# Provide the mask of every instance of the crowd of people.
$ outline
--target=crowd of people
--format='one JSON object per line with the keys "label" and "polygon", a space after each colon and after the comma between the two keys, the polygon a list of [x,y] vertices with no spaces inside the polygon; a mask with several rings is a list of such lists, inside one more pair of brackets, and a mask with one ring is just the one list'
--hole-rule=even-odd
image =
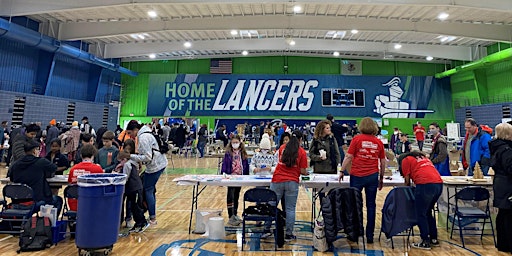
{"label": "crowd of people", "polygon": [[[381,131],[376,122],[368,117],[362,119],[358,126],[350,127],[338,123],[330,113],[325,119],[318,122],[314,128],[306,126],[293,129],[284,122],[272,126],[269,122],[261,122],[259,126],[245,125],[244,135],[235,132],[228,134],[223,124],[215,132],[215,137],[225,143],[225,153],[222,163],[221,172],[226,175],[273,175],[270,189],[275,192],[286,215],[285,241],[297,239],[294,233],[295,212],[301,175],[307,176],[309,166],[314,174],[338,174],[340,180],[350,174],[350,186],[365,192],[366,216],[366,241],[373,244],[374,238],[377,192],[382,189],[387,162],[385,151],[390,150],[397,156],[400,172],[404,177],[405,185],[415,185],[416,211],[421,241],[412,244],[413,248],[426,249],[439,245],[435,220],[432,211],[442,192],[442,176],[451,175],[448,160],[448,144],[445,134],[437,122],[430,123],[427,130],[418,122],[414,128],[415,141],[409,141],[408,135],[395,128],[389,139],[389,149],[385,148],[381,139],[377,137]],[[70,184],[76,184],[78,176],[85,174],[117,172],[127,174],[125,222],[132,232],[143,232],[149,225],[157,225],[156,214],[156,184],[168,164],[166,154],[159,151],[159,141],[173,141],[177,147],[183,147],[188,140],[197,139],[198,156],[203,158],[210,133],[206,125],[200,125],[199,129],[182,124],[140,124],[136,119],[129,122],[125,130],[118,126],[114,132],[102,127],[96,131],[84,116],[80,125],[75,120],[69,128],[52,120],[44,130],[38,122],[9,130],[6,122],[1,122],[0,131],[1,152],[9,166],[7,175],[12,181],[27,184],[34,190],[36,205],[50,204],[55,206],[60,214],[63,202],[57,195],[56,188],[51,188],[45,178],[62,173],[71,167],[68,178]],[[472,175],[476,164],[480,165],[484,175],[488,175],[490,166],[495,171],[493,206],[499,209],[497,220],[497,250],[511,252],[512,222],[512,124],[503,123],[496,126],[494,139],[492,129],[470,118],[464,121],[466,133],[461,148],[461,162],[468,175]],[[227,187],[226,203],[229,217],[228,224],[236,226],[242,223],[237,211],[240,197],[240,187]],[[260,145],[250,160],[245,148],[245,140],[253,140]],[[431,151],[424,153],[423,146],[427,135],[431,140]],[[76,200],[69,200],[70,209],[77,209]],[[413,150],[412,144],[416,145],[419,150]],[[147,209],[148,219],[143,215]],[[348,134],[352,141],[346,140]]]}

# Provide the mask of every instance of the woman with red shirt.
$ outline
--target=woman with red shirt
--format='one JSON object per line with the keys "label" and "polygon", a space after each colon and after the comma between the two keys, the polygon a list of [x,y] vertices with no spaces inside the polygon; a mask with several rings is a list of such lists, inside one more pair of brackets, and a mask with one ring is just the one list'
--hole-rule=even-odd
{"label": "woman with red shirt", "polygon": [[270,189],[276,193],[278,200],[285,196],[286,228],[285,240],[288,241],[295,240],[296,236],[293,234],[295,219],[295,213],[299,187],[299,179],[300,175],[308,175],[306,169],[308,166],[307,159],[307,155],[304,149],[301,147],[302,143],[302,133],[299,131],[294,131],[288,143],[283,145],[279,149],[279,161],[272,178]]}
{"label": "woman with red shirt", "polygon": [[411,185],[411,179],[413,180],[416,187],[414,191],[415,199],[415,206],[417,221],[420,232],[421,242],[412,244],[411,246],[419,249],[430,250],[432,246],[439,246],[439,242],[437,239],[437,232],[436,221],[432,214],[434,207],[442,192],[443,182],[439,173],[430,160],[426,156],[424,153],[418,151],[414,151],[409,153],[401,155],[398,161],[400,165],[399,169],[404,177],[406,186]]}
{"label": "woman with red shirt", "polygon": [[[350,186],[361,190],[365,189],[367,214],[366,237],[369,244],[373,243],[373,238],[375,226],[376,210],[376,199],[377,189],[382,190],[384,172],[386,165],[386,161],[384,147],[383,143],[375,136],[379,130],[376,122],[368,117],[364,117],[361,121],[359,128],[361,134],[354,137],[346,154],[342,165],[341,170],[345,170],[351,163],[352,165],[350,172]],[[340,182],[343,178],[343,172],[339,172],[339,178]]]}

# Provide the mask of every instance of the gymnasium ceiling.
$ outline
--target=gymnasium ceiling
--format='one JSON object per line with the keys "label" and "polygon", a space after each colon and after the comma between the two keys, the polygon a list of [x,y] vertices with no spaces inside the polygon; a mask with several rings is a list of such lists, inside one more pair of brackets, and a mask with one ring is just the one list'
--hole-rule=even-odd
{"label": "gymnasium ceiling", "polygon": [[[40,32],[62,40],[82,40],[91,44],[89,51],[103,58],[121,58],[125,61],[150,60],[150,55],[156,59],[182,59],[240,57],[245,50],[249,56],[312,56],[333,57],[334,51],[339,53],[338,58],[367,59],[384,59],[414,61],[427,61],[425,56],[433,56],[433,61],[441,63],[456,60],[473,61],[486,55],[485,46],[500,42],[512,42],[512,0],[351,0],[321,0],[299,1],[266,0],[261,2],[246,0],[18,0],[0,0],[0,17],[27,16],[40,22]],[[154,11],[155,17],[148,16],[150,11]],[[190,42],[190,47],[185,46],[185,42]],[[440,17],[443,12],[449,16]]]}

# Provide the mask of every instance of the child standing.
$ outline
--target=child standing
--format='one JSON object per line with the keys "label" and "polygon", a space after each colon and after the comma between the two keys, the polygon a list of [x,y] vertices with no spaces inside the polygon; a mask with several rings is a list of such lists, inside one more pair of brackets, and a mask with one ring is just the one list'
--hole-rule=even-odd
{"label": "child standing", "polygon": [[117,156],[119,152],[117,148],[112,146],[115,136],[112,131],[106,131],[102,136],[103,147],[99,150],[96,158],[95,159],[95,163],[99,164],[103,169],[107,173],[111,173],[115,168],[117,164]]}
{"label": "child standing", "polygon": [[406,134],[402,134],[400,135],[400,139],[397,143],[395,149],[395,153],[397,156],[397,157],[402,154],[410,152],[411,150],[410,142],[408,140],[408,135]]}
{"label": "child standing", "polygon": [[54,173],[57,175],[63,175],[64,170],[68,169],[70,167],[69,162],[66,156],[61,153],[61,140],[60,140],[56,138],[50,142],[50,152],[46,155],[46,159],[53,163],[57,166],[57,171]]}
{"label": "child standing", "polygon": [[127,199],[127,202],[130,206],[130,211],[132,214],[135,221],[135,225],[128,232],[135,232],[139,233],[145,231],[149,227],[149,223],[147,221],[144,216],[143,210],[142,199],[142,194],[143,184],[138,172],[138,163],[133,160],[130,160],[130,154],[134,154],[136,150],[132,149],[130,153],[128,147],[124,147],[126,149],[118,153],[118,159],[120,162],[119,167],[123,167],[116,170],[127,175],[127,181],[125,187],[125,195]]}
{"label": "child standing", "polygon": [[261,138],[260,147],[260,151],[256,153],[252,159],[250,166],[250,172],[255,174],[262,175],[268,175],[273,173],[277,164],[277,159],[275,155],[271,150],[271,143],[268,137]]}
{"label": "child standing", "polygon": [[[234,135],[230,142],[227,146],[225,155],[223,160],[222,165],[221,173],[232,175],[248,175],[249,171],[248,156],[243,143],[241,143],[241,139],[239,135]],[[237,226],[241,223],[241,219],[237,215],[238,204],[241,187],[228,187],[227,192],[227,206],[229,218],[228,224],[233,226]]]}

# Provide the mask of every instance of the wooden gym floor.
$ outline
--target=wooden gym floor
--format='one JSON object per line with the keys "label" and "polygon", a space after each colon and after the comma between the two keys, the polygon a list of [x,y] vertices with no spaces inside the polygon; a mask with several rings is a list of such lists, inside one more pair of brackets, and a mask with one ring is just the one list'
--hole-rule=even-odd
{"label": "wooden gym floor", "polygon": [[[115,245],[111,255],[150,255],[159,256],[170,255],[174,256],[183,255],[331,255],[462,255],[510,255],[497,252],[490,236],[484,237],[483,242],[476,236],[465,237],[466,249],[462,248],[458,235],[454,234],[454,239],[449,240],[449,234],[443,226],[438,228],[441,247],[434,248],[430,251],[412,249],[407,246],[405,237],[394,237],[395,250],[391,249],[391,243],[384,238],[378,240],[381,216],[380,211],[386,195],[390,188],[386,188],[378,192],[377,203],[377,220],[374,244],[367,245],[367,250],[363,251],[362,244],[349,242],[345,239],[340,239],[335,242],[336,251],[324,253],[315,252],[312,248],[312,234],[310,230],[309,222],[311,215],[311,192],[301,188],[297,205],[296,241],[287,244],[277,252],[273,251],[273,239],[261,240],[261,251],[248,251],[240,252],[236,245],[236,234],[229,232],[224,241],[211,241],[200,235],[188,234],[188,227],[192,193],[192,186],[178,186],[171,180],[184,174],[214,174],[217,170],[218,158],[181,158],[173,155],[174,169],[169,160],[169,166],[157,184],[157,215],[158,225],[152,226],[142,233],[121,237]],[[226,187],[207,187],[199,197],[199,209],[222,209],[226,222],[227,216],[225,200]],[[78,255],[74,240],[67,238],[56,246],[39,252],[25,252],[24,255]],[[18,248],[18,238],[7,235],[0,235],[0,255],[5,256],[15,255]],[[2,165],[0,169],[0,176],[5,177],[7,169]],[[419,236],[411,237],[411,241],[419,241]],[[242,211],[242,203],[240,203],[239,216]],[[244,249],[249,250],[249,246],[245,245]],[[228,227],[227,231],[234,230]],[[420,234],[417,229],[415,233]]]}

